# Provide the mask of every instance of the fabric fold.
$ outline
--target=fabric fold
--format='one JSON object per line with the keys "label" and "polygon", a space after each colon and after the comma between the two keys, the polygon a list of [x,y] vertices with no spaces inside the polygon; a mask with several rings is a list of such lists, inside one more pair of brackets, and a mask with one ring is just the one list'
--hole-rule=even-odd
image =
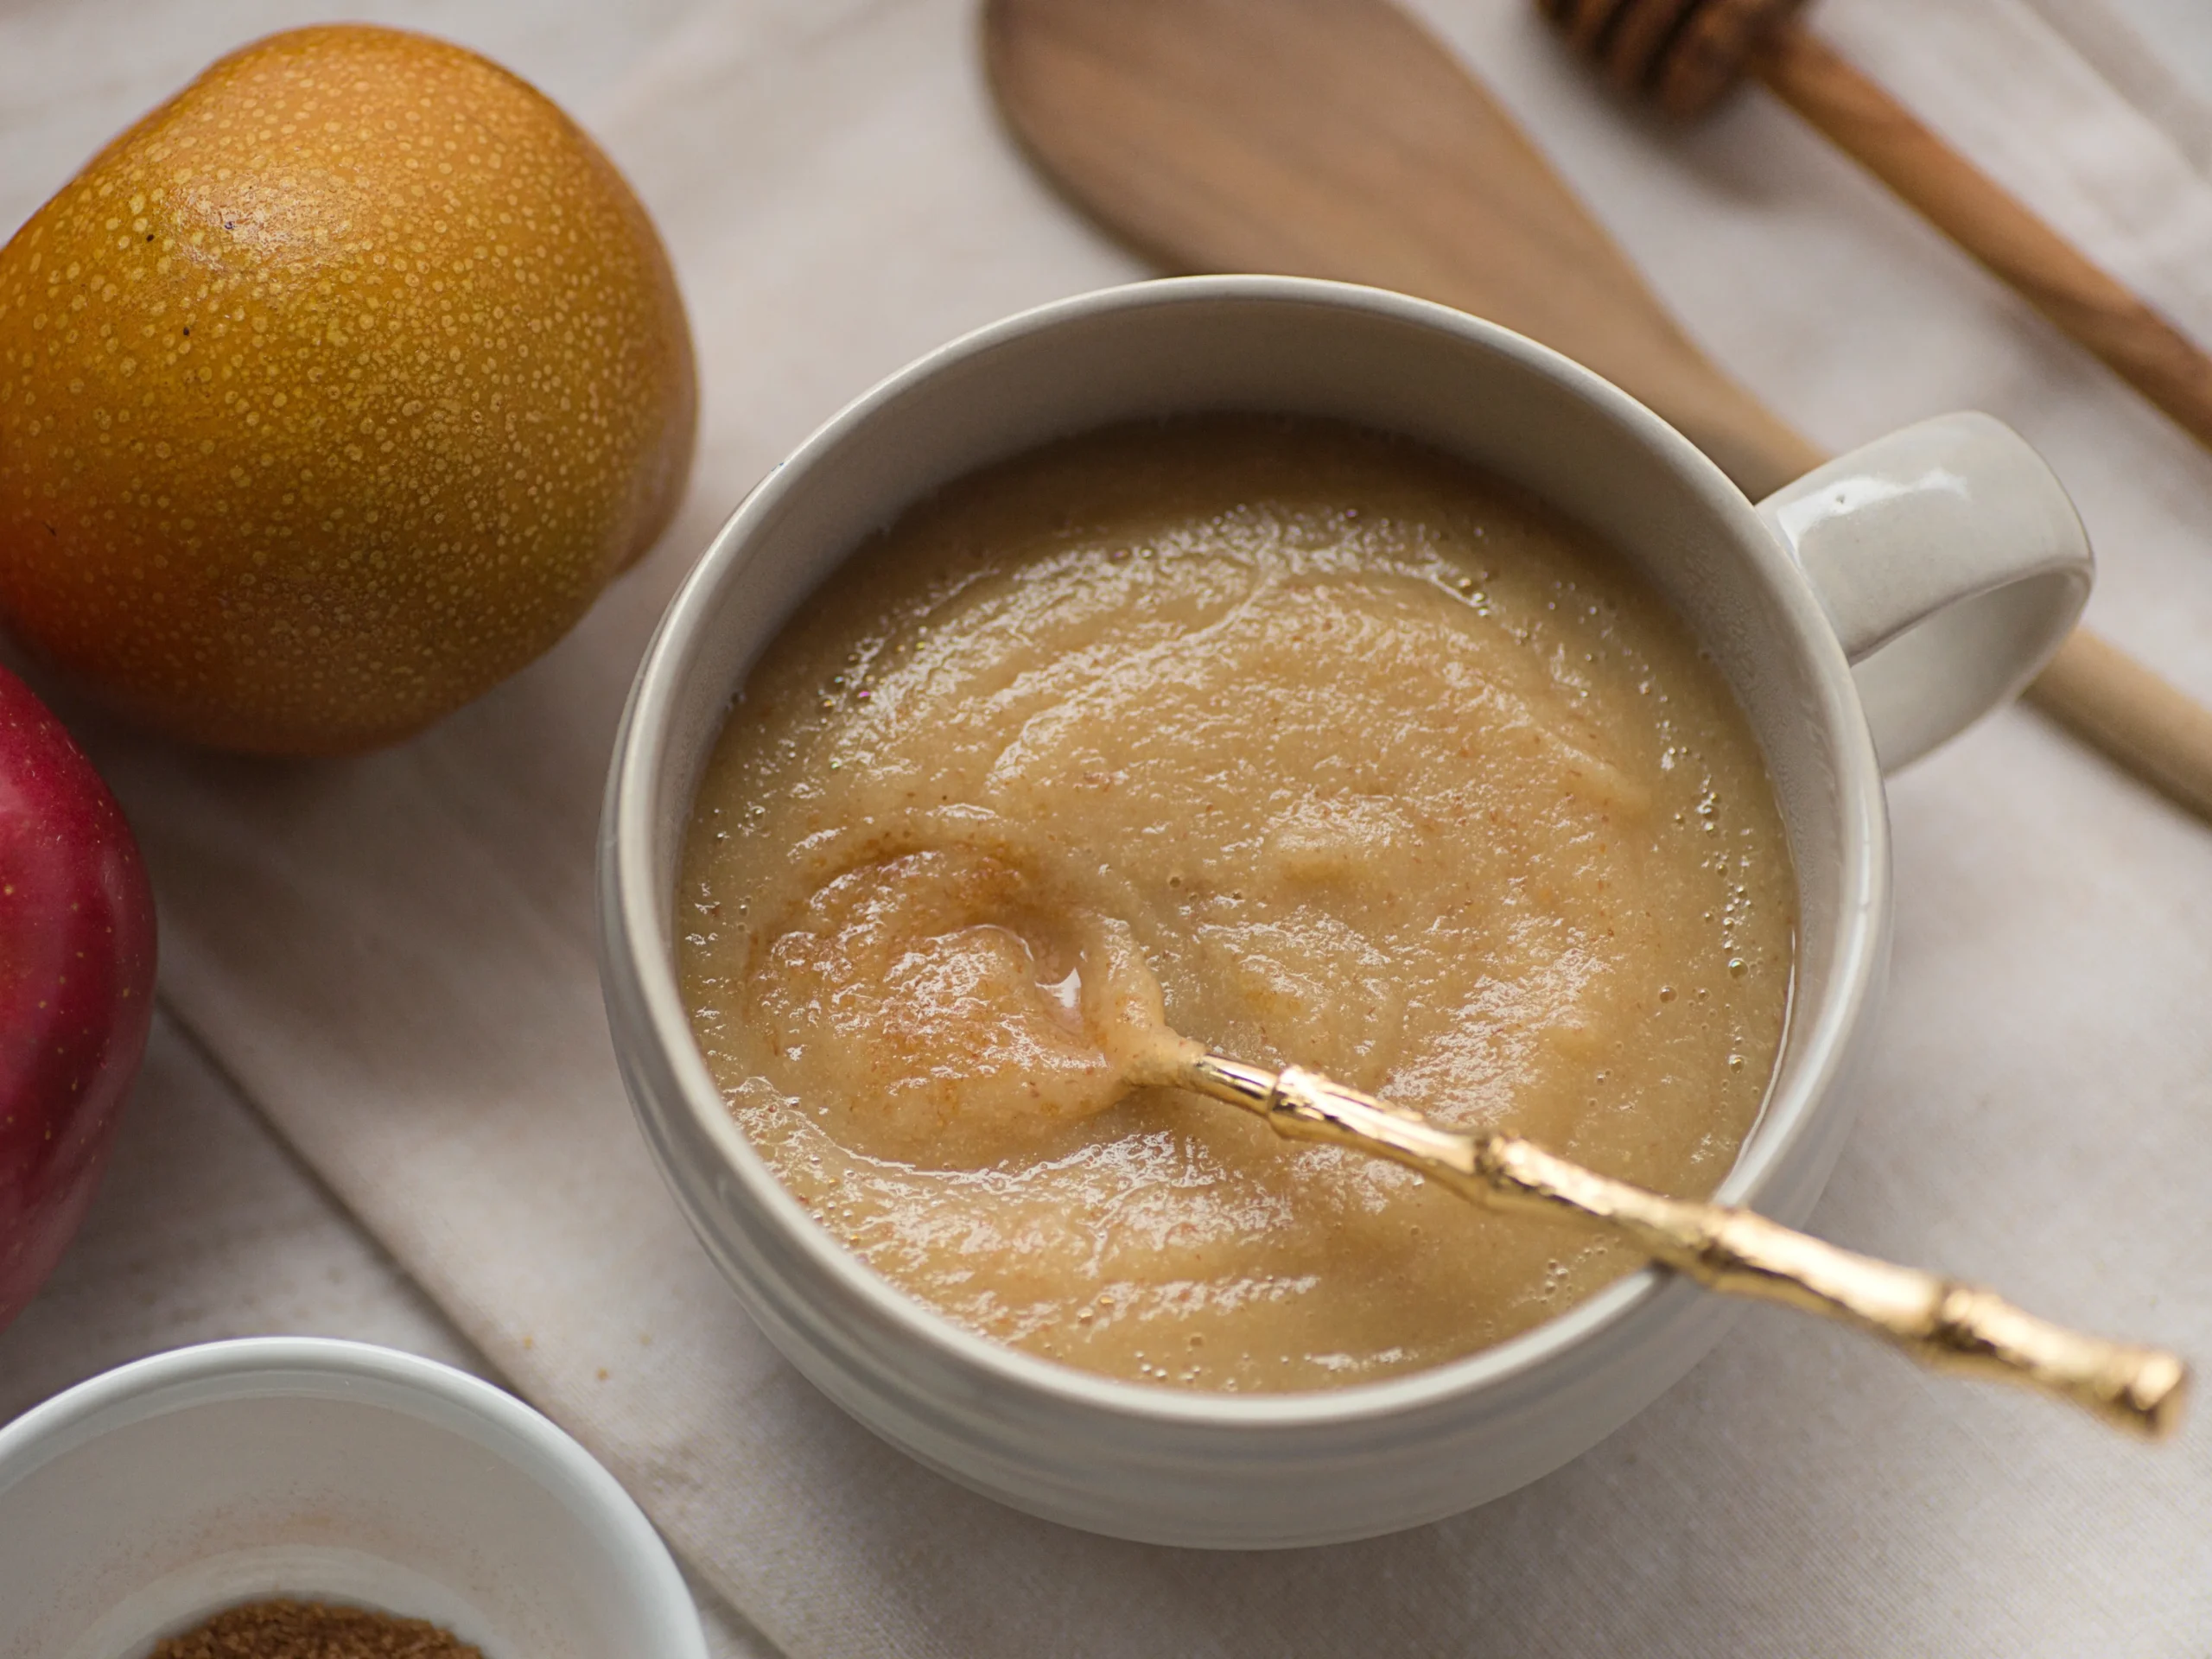
{"label": "fabric fold", "polygon": [[[594,969],[590,864],[608,749],[628,680],[666,595],[753,479],[846,399],[921,350],[1020,307],[1144,273],[1032,176],[995,124],[975,54],[973,11],[956,0],[661,6],[615,85],[579,109],[656,213],[676,258],[700,349],[705,425],[691,499],[663,544],[546,660],[413,744],[363,760],[283,767],[184,753],[81,720],[143,836],[162,902],[167,1005],[502,1374],[610,1464],[703,1579],[792,1656],[1501,1651],[2073,1652],[2174,1650],[2212,1624],[2212,1539],[2190,1516],[2212,1498],[2212,1434],[2145,1452],[2032,1402],[1926,1378],[1864,1342],[1781,1314],[1753,1313],[1715,1357],[1618,1436],[1548,1480],[1480,1511],[1390,1540],[1276,1556],[1211,1556],[1118,1544],[1038,1522],[964,1492],[883,1446],[812,1393],[742,1316],[661,1189],[613,1071]],[[2212,1354],[2212,1254],[2202,1249],[2212,1142],[2194,1129],[2212,1073],[2212,836],[2027,714],[2009,713],[1897,781],[1898,935],[1892,994],[1858,1131],[1815,1225],[1841,1242],[1993,1281],[2038,1311]],[[1525,7],[1427,3],[1422,10],[1522,120],[1718,360],[1802,429],[1840,448],[1946,408],[1985,407],[2026,432],[2074,490],[2104,560],[2096,622],[2202,696],[2212,696],[2212,461],[1763,94],[1683,133],[1616,109]],[[2212,330],[2212,184],[2024,0],[1830,0],[1817,24],[2017,191],[2201,334]],[[620,35],[618,16],[563,5],[563,27]],[[429,24],[471,38],[462,8]]]}

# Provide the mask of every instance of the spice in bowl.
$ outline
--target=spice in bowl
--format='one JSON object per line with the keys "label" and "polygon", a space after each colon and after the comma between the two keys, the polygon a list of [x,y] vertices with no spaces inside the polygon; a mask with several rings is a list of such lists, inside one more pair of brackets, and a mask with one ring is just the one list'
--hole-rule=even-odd
{"label": "spice in bowl", "polygon": [[359,1608],[286,1599],[273,1599],[237,1605],[219,1612],[184,1634],[162,1640],[147,1659],[484,1659],[481,1649],[425,1621]]}

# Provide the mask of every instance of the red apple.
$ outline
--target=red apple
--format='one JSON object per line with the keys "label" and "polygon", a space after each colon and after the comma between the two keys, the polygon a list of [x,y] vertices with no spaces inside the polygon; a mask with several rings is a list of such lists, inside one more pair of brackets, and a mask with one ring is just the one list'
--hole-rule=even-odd
{"label": "red apple", "polygon": [[121,1107],[143,1058],[152,1010],[156,936],[151,892],[133,835],[105,783],[60,722],[19,679],[0,669],[0,1326],[22,1309],[54,1266],[79,1226],[113,1141]]}

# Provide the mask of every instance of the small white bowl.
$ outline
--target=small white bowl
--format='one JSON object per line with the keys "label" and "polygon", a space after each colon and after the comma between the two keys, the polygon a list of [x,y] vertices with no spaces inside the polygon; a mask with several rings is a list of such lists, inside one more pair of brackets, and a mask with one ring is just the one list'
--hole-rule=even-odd
{"label": "small white bowl", "polygon": [[284,1597],[354,1604],[436,1623],[495,1659],[706,1659],[695,1605],[670,1555],[641,1511],[607,1471],[548,1419],[495,1387],[449,1367],[383,1347],[327,1339],[272,1338],[213,1343],[149,1357],[88,1380],[0,1428],[0,1656],[24,1659],[142,1659],[154,1643],[236,1602]]}

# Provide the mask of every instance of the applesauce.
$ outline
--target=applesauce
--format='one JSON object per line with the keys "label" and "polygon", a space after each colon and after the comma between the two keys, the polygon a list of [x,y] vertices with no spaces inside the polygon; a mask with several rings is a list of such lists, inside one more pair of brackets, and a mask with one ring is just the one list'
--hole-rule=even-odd
{"label": "applesauce", "polygon": [[1222,416],[1114,429],[1054,444],[951,485],[873,538],[785,629],[740,692],[698,790],[678,887],[679,972],[697,1039],[739,1124],[800,1203],[877,1272],[964,1326],[1039,1355],[1122,1378],[1217,1390],[1306,1389],[1386,1376],[1489,1346],[1564,1310],[1640,1260],[1563,1222],[1489,1213],[1390,1163],[1287,1141],[1236,1109],[1146,1081],[1146,1045],[1166,1029],[1254,1062],[1303,1064],[1465,1128],[1508,1128],[1605,1172],[1679,1194],[1709,1193],[1756,1117],[1778,1049],[1790,977],[1795,890],[1783,830],[1754,740],[1723,678],[1664,602],[1589,535],[1513,488],[1413,443],[1327,422]]}

